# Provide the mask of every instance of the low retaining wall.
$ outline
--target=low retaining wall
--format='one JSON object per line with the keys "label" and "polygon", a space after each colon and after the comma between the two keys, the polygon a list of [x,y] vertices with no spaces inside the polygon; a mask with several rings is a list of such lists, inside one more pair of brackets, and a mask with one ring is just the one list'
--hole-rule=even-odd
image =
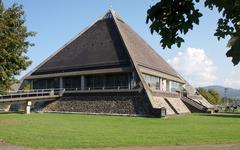
{"label": "low retaining wall", "polygon": [[130,114],[149,115],[153,116],[154,115],[158,115],[159,111],[153,109],[151,105],[145,92],[140,93],[138,92],[127,92],[125,93],[71,93],[65,94],[58,100],[51,103],[50,103],[43,108],[42,111],[47,112],[57,111],[64,112],[75,112],[96,113],[120,114]]}

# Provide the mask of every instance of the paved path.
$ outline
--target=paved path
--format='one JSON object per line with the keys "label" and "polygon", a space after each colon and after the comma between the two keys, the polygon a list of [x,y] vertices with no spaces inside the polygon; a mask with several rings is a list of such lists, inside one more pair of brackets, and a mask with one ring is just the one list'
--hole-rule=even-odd
{"label": "paved path", "polygon": [[28,149],[23,147],[10,144],[2,143],[0,140],[0,150],[30,150],[32,149]]}
{"label": "paved path", "polygon": [[[222,145],[181,145],[165,146],[147,147],[135,147],[117,148],[103,148],[85,149],[53,149],[56,150],[240,150],[240,144],[226,144]],[[0,143],[0,150],[32,150],[34,149],[26,148],[10,144]],[[48,150],[46,149],[35,149],[38,150]]]}

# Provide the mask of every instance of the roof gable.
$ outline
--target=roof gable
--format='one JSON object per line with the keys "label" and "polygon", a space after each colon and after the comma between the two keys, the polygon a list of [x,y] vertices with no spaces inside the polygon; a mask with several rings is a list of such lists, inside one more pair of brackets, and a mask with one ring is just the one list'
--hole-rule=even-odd
{"label": "roof gable", "polygon": [[82,34],[62,49],[56,54],[37,69],[33,74],[53,73],[54,72],[70,71],[77,70],[82,68],[85,69],[93,67],[110,66],[116,66],[129,64],[129,59],[127,51],[120,39],[120,36],[117,29],[115,24],[113,18],[109,17],[106,17],[99,20],[95,23]]}
{"label": "roof gable", "polygon": [[92,67],[101,67],[129,65],[131,60],[135,67],[141,66],[174,76],[181,79],[176,71],[160,56],[156,52],[135,32],[123,21],[116,14],[113,10],[109,10],[103,17],[98,20],[84,32],[75,39],[69,43],[54,55],[36,68],[31,75],[32,75],[61,72],[72,71],[77,71],[83,69],[88,69]]}

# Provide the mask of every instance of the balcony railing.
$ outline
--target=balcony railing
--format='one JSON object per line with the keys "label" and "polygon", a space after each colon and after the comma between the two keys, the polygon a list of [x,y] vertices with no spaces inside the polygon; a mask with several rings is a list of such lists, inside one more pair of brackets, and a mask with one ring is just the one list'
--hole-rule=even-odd
{"label": "balcony railing", "polygon": [[4,101],[2,100],[16,99],[31,98],[35,97],[54,96],[61,95],[59,94],[65,91],[58,89],[35,89],[33,90],[26,90],[10,91],[6,92],[2,95],[0,95],[0,100],[1,100]]}
{"label": "balcony railing", "polygon": [[67,93],[70,92],[85,92],[83,93],[92,92],[122,92],[139,91],[139,89],[131,89],[127,86],[111,86],[106,87],[85,87],[84,89],[80,88],[65,88],[65,90]]}

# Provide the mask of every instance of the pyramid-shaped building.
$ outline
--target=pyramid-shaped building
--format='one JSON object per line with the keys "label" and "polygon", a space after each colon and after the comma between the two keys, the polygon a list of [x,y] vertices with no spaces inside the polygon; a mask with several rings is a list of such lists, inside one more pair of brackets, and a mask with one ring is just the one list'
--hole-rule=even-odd
{"label": "pyramid-shaped building", "polygon": [[41,107],[42,111],[70,112],[89,113],[114,114],[122,114],[139,115],[156,116],[189,113],[193,111],[208,111],[213,107],[202,96],[197,93],[193,87],[189,84],[161,57],[111,9],[106,14],[95,22],[39,65],[24,77],[21,88],[28,83],[31,89],[65,89],[63,96],[54,102],[34,106]]}

